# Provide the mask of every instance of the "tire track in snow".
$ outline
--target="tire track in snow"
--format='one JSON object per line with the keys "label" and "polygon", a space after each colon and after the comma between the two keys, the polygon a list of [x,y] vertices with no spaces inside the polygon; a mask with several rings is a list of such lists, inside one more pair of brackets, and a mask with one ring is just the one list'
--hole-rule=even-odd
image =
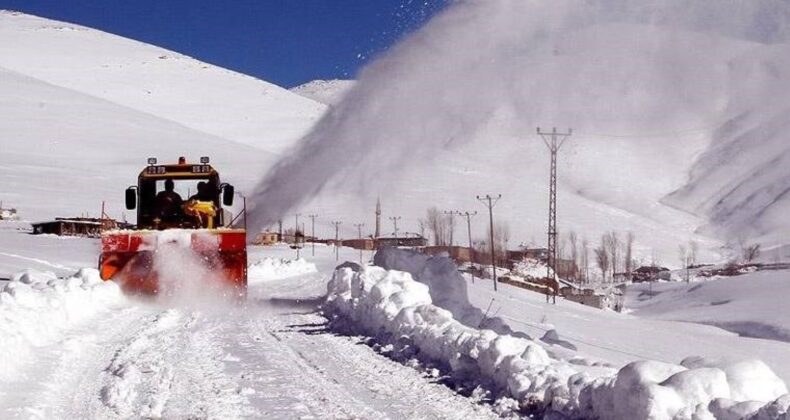
{"label": "tire track in snow", "polygon": [[245,415],[245,400],[239,394],[233,381],[225,375],[222,355],[217,348],[218,339],[212,328],[206,328],[204,316],[199,312],[184,312],[174,309],[169,309],[150,318],[116,353],[106,370],[103,386],[100,393],[102,402],[118,416],[123,418],[134,417],[157,418],[187,417],[208,418],[237,418]]}
{"label": "tire track in snow", "polygon": [[[254,374],[245,378],[248,388],[275,389],[275,394],[253,395],[250,399],[254,406],[266,408],[256,414],[264,417],[291,418],[343,418],[444,419],[495,418],[488,406],[477,405],[473,401],[458,395],[443,385],[432,383],[416,370],[392,361],[376,353],[367,346],[358,344],[353,338],[336,336],[323,331],[320,326],[326,319],[314,314],[280,314],[273,317],[263,317],[248,324],[248,332],[239,339],[244,352],[252,351],[260,354],[269,361],[270,368],[262,371],[238,366]],[[250,360],[240,353],[239,360]]]}
{"label": "tire track in snow", "polygon": [[34,370],[26,370],[18,381],[19,387],[0,403],[0,418],[355,418],[453,419],[493,417],[489,407],[478,405],[441,385],[431,383],[420,372],[389,360],[351,338],[331,335],[319,329],[325,319],[315,314],[283,313],[295,308],[221,308],[206,312],[189,309],[166,309],[156,305],[129,300],[129,305],[102,312],[93,319],[65,333],[64,341],[40,350]]}

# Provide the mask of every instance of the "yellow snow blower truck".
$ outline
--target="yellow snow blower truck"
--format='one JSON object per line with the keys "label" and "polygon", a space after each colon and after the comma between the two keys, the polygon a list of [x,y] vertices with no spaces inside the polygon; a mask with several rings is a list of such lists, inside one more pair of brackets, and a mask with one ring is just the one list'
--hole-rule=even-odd
{"label": "yellow snow blower truck", "polygon": [[[126,209],[137,211],[137,225],[131,229],[104,231],[101,237],[102,250],[99,262],[99,269],[103,280],[116,280],[126,293],[151,294],[170,293],[170,288],[178,288],[181,274],[194,285],[218,287],[224,293],[242,297],[246,295],[247,271],[246,230],[233,228],[230,212],[222,208],[233,206],[234,186],[220,182],[219,173],[210,165],[208,157],[202,157],[199,163],[189,163],[181,156],[175,164],[158,164],[156,158],[148,158],[148,165],[139,173],[137,185],[127,188],[125,196]],[[168,277],[166,286],[164,277]]]}

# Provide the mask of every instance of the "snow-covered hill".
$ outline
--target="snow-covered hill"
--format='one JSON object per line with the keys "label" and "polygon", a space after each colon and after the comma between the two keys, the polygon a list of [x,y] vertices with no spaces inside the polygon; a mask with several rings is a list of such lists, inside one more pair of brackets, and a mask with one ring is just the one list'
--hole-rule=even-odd
{"label": "snow-covered hill", "polygon": [[230,140],[254,146],[273,153],[281,153],[305,133],[322,114],[324,106],[266,82],[214,66],[168,50],[73,24],[55,21],[13,12],[1,12],[0,17],[0,66],[46,82],[100,98],[146,113],[177,122],[190,128]]}
{"label": "snow-covered hill", "polygon": [[[283,162],[260,187],[262,196],[281,196],[281,207],[261,216],[262,224],[291,207],[333,209],[351,188],[362,195],[349,218],[372,222],[372,206],[377,195],[382,195],[388,215],[403,216],[402,226],[414,231],[426,207],[436,205],[449,210],[485,210],[475,199],[475,194],[504,194],[495,212],[497,219],[510,221],[513,241],[544,240],[547,199],[548,154],[534,127],[574,127],[575,133],[560,155],[560,230],[580,232],[595,244],[604,230],[635,231],[641,259],[656,255],[663,264],[676,265],[678,245],[695,239],[711,252],[700,259],[712,260],[719,242],[732,239],[726,231],[747,232],[756,223],[758,235],[770,233],[775,241],[786,238],[789,224],[779,216],[788,201],[783,160],[789,145],[779,137],[786,99],[763,100],[786,92],[788,6],[774,2],[726,3],[695,1],[687,7],[676,1],[642,2],[556,1],[550,7],[540,2],[503,0],[488,2],[458,2],[364,70],[353,90],[318,123],[295,157]],[[477,222],[476,236],[483,237],[485,224]],[[318,201],[304,202],[318,192],[324,192]]]}
{"label": "snow-covered hill", "polygon": [[340,102],[355,84],[355,80],[336,80],[315,80],[290,89],[290,91],[324,104],[331,106],[335,105]]}
{"label": "snow-covered hill", "polygon": [[27,220],[54,217],[76,216],[85,212],[98,217],[102,200],[106,200],[110,214],[119,218],[122,207],[123,189],[134,183],[148,156],[157,156],[163,160],[175,161],[180,155],[196,159],[202,156],[211,156],[228,181],[241,184],[241,188],[254,182],[255,174],[275,159],[272,154],[185,127],[177,123],[9,71],[0,67],[0,88],[4,93],[0,99],[0,129],[3,149],[0,153],[0,194],[4,201],[18,207],[21,217]]}
{"label": "snow-covered hill", "polygon": [[21,218],[32,220],[61,216],[98,215],[102,200],[107,200],[109,214],[121,216],[123,188],[134,183],[148,156],[156,156],[162,161],[175,161],[180,155],[196,161],[201,156],[209,156],[226,181],[236,184],[240,192],[247,190],[274,161],[275,155],[290,147],[324,110],[324,106],[266,82],[218,68],[175,53],[87,28],[12,12],[0,12],[0,153],[0,200],[19,209]]}
{"label": "snow-covered hill", "polygon": [[790,275],[789,271],[764,271],[733,277],[727,277],[706,281],[689,283],[679,282],[634,285],[628,288],[626,305],[635,315],[654,319],[684,321],[712,325],[728,330],[745,337],[790,342],[790,312],[783,293],[787,286]]}

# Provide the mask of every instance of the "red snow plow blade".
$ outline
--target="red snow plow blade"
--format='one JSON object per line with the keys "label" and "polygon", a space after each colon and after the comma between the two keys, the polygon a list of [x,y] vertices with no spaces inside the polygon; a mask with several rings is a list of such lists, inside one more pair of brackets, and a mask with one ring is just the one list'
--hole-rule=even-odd
{"label": "red snow plow blade", "polygon": [[[109,231],[102,234],[102,251],[99,263],[101,278],[105,280],[115,280],[127,293],[152,295],[169,292],[169,288],[179,288],[172,278],[167,279],[168,284],[163,284],[162,276],[178,277],[179,270],[183,270],[185,276],[199,276],[198,280],[190,277],[189,281],[195,281],[207,287],[217,286],[227,294],[242,297],[246,294],[247,274],[246,231],[239,229],[199,229],[195,230],[177,229],[176,230],[158,231],[147,230],[141,231]],[[166,268],[172,255],[181,256],[171,263],[177,267]]]}

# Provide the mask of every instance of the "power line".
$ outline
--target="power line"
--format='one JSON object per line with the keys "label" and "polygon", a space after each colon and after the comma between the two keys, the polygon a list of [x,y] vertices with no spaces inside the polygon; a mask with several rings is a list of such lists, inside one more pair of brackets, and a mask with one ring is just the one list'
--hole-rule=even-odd
{"label": "power line", "polygon": [[493,215],[493,208],[496,204],[501,198],[501,193],[495,197],[488,195],[482,197],[478,195],[476,198],[487,206],[489,211],[490,231],[490,247],[491,253],[492,273],[493,279],[494,291],[497,291],[497,283],[496,264],[495,255],[494,238]]}
{"label": "power line", "polygon": [[454,231],[454,218],[457,212],[453,211],[443,211],[444,214],[449,216],[450,218],[450,224],[449,228],[450,230],[449,245],[450,249],[452,249],[454,245],[454,239],[453,241]]}

